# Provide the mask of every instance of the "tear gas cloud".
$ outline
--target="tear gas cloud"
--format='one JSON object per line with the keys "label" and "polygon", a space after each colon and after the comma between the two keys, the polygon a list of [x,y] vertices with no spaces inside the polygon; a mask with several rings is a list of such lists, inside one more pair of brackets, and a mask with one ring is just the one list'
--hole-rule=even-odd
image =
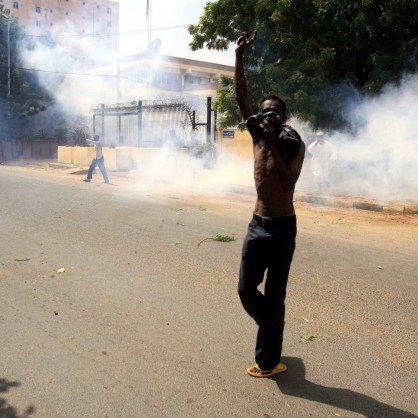
{"label": "tear gas cloud", "polygon": [[[416,182],[418,175],[418,120],[416,113],[418,98],[418,76],[405,76],[399,86],[388,85],[378,97],[365,99],[351,105],[347,117],[351,124],[359,127],[355,135],[335,131],[328,139],[337,147],[338,160],[330,182],[330,193],[342,195],[363,195],[388,200],[405,199],[418,201],[418,189]],[[101,50],[89,37],[85,38],[67,38],[65,44],[59,44],[54,48],[48,48],[38,44],[37,48],[30,50],[22,47],[22,58],[25,67],[44,70],[37,73],[39,80],[54,97],[60,111],[70,114],[83,114],[90,120],[89,112],[93,106],[102,103],[115,103],[117,86],[116,71],[117,56],[109,56],[109,51]],[[151,178],[165,174],[165,181],[171,183],[175,189],[193,190],[211,193],[226,191],[230,185],[240,181],[245,185],[252,185],[252,163],[250,155],[246,160],[218,151],[218,162],[215,170],[209,175],[196,181],[196,169],[202,162],[197,159],[193,162],[181,160],[180,165],[190,167],[180,176],[162,153],[152,161],[148,161],[144,176]],[[77,68],[77,57],[91,57],[95,66],[102,64],[114,65],[114,77],[105,77],[69,74],[69,69]],[[310,176],[306,164],[297,188],[304,189],[311,186],[303,179]],[[296,121],[291,121],[297,129],[300,124]],[[91,74],[91,70],[84,73]]]}
{"label": "tear gas cloud", "polygon": [[[209,197],[219,197],[245,186],[253,186],[252,160],[239,158],[235,155],[230,155],[226,153],[218,153],[216,164],[213,168],[208,168],[205,158],[194,158],[188,149],[184,148],[178,151],[174,151],[168,146],[164,146],[157,152],[153,152],[152,156],[141,162],[140,173],[133,185],[134,189],[143,196],[148,193],[152,194],[157,190],[159,185],[169,190],[170,195],[176,193]],[[249,193],[255,193],[253,187],[248,187]]]}
{"label": "tear gas cloud", "polygon": [[334,133],[327,138],[337,147],[338,159],[330,182],[332,192],[343,195],[362,196],[368,196],[384,200],[407,200],[418,201],[418,120],[417,116],[418,94],[418,75],[410,75],[404,77],[399,86],[388,85],[380,95],[374,98],[366,98],[356,103],[351,103],[347,117],[351,125],[359,127],[354,135],[341,132]]}
{"label": "tear gas cloud", "polygon": [[[63,34],[62,29],[55,28],[52,37],[58,39],[55,47],[49,47],[43,44],[40,39],[34,37],[34,48],[28,48],[25,41],[20,44],[19,55],[24,67],[35,71],[41,85],[52,95],[57,106],[64,114],[75,114],[88,113],[93,104],[111,102],[116,102],[117,86],[117,54],[112,55],[95,36],[83,37],[71,36]],[[114,69],[103,76],[91,68],[98,68],[105,65]],[[76,29],[67,25],[65,30],[69,33],[76,33]]]}

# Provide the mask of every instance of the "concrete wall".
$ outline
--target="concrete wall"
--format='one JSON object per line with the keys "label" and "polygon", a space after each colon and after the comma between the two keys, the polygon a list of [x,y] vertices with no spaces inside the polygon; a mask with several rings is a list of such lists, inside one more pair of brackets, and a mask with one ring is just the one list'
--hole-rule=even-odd
{"label": "concrete wall", "polygon": [[[170,151],[165,148],[118,147],[114,148],[103,147],[103,153],[105,160],[106,168],[110,171],[127,171],[135,167],[140,168],[143,161],[161,160],[165,159]],[[242,132],[238,130],[229,130],[227,132],[234,131],[234,138],[224,138],[222,130],[218,130],[217,135],[217,149],[218,155],[225,153],[228,155],[234,154],[243,159],[251,160],[253,156],[252,138],[247,131]],[[89,166],[95,154],[93,147],[81,147],[59,146],[57,160],[59,163],[72,164],[79,166]],[[186,161],[188,156],[189,148],[180,148],[180,157]]]}
{"label": "concrete wall", "polygon": [[27,159],[36,158],[55,158],[57,155],[58,144],[56,142],[46,141],[33,141],[29,142],[17,141],[0,141],[0,161],[10,161],[17,160],[21,158]]}
{"label": "concrete wall", "polygon": [[[224,130],[217,130],[217,136],[218,152],[222,153],[225,152],[229,154],[234,154],[241,158],[246,159],[253,159],[253,150],[252,139],[248,131],[241,131],[237,129],[228,129]],[[224,131],[228,132],[229,134],[233,133],[233,137],[224,138]]]}
{"label": "concrete wall", "polygon": [[[134,158],[134,150],[142,150],[142,149],[126,147],[121,147],[111,148],[103,147],[103,153],[107,170],[112,171],[127,171],[132,169]],[[95,155],[95,151],[94,147],[66,146],[58,146],[57,162],[65,164],[71,164],[79,166],[89,166]]]}

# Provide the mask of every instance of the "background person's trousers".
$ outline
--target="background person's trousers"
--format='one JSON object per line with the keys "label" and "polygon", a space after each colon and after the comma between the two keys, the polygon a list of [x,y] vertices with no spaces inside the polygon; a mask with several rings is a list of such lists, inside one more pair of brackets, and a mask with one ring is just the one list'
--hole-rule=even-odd
{"label": "background person's trousers", "polygon": [[[273,368],[280,362],[282,347],[284,324],[286,290],[288,277],[295,247],[295,241],[297,229],[295,215],[271,219],[261,218],[255,215],[249,225],[247,234],[243,245],[238,287],[238,292],[243,306],[249,315],[255,320],[259,327],[257,335],[255,354],[256,363],[264,370]],[[263,282],[265,270],[267,271],[264,289],[264,294],[259,291],[258,286]]]}
{"label": "background person's trousers", "polygon": [[87,179],[90,180],[92,179],[93,173],[96,167],[97,166],[98,166],[102,174],[103,178],[106,183],[109,182],[109,181],[106,169],[104,163],[104,157],[98,158],[100,159],[95,158],[93,159],[88,171]]}

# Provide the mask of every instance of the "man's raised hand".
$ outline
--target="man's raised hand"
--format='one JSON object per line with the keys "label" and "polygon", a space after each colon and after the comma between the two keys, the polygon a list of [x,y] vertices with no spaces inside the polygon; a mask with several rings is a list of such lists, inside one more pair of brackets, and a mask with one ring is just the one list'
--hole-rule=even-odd
{"label": "man's raised hand", "polygon": [[242,51],[248,47],[255,41],[256,37],[256,31],[255,29],[252,35],[250,35],[246,32],[242,32],[242,35],[238,38],[237,43],[236,51]]}

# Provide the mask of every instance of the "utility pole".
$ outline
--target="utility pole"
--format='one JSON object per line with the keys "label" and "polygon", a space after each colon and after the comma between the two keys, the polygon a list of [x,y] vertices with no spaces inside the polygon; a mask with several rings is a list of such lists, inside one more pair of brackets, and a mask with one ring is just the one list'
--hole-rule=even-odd
{"label": "utility pole", "polygon": [[151,42],[151,0],[147,0],[146,7],[147,28],[148,30],[148,44],[147,46],[148,48]]}
{"label": "utility pole", "polygon": [[[117,98],[116,96],[117,104],[117,108],[119,109],[120,104],[121,100],[120,81],[120,60],[118,57],[117,62]],[[118,113],[118,141],[117,139],[118,145],[124,145],[120,143],[121,139],[121,116],[119,112]]]}
{"label": "utility pole", "polygon": [[7,43],[8,63],[8,97],[12,96],[11,95],[11,72],[10,53],[10,16],[3,13],[2,12],[2,17],[6,18],[7,24]]}

